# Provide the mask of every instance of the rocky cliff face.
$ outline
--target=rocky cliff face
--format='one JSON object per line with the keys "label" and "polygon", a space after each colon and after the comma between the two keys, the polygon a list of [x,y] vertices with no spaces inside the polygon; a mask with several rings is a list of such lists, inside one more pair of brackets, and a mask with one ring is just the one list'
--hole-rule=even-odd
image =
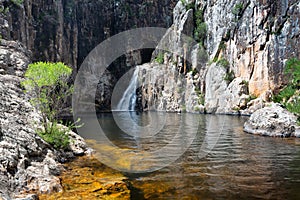
{"label": "rocky cliff face", "polygon": [[19,5],[14,4],[11,0],[0,0],[3,10],[9,8],[8,12],[4,11],[0,14],[2,18],[0,21],[2,27],[1,32],[2,38],[17,40],[24,44],[26,48],[33,52],[33,60],[62,61],[74,67],[80,66],[83,60],[94,47],[107,38],[122,31],[134,28],[151,26],[164,27],[169,27],[172,23],[172,10],[176,2],[175,0],[153,1],[120,0],[98,1],[88,1],[82,0],[76,1],[52,0],[48,1],[36,0],[26,0]]}
{"label": "rocky cliff face", "polygon": [[[272,93],[277,91],[285,82],[283,75],[284,64],[287,59],[293,57],[300,57],[300,23],[299,19],[300,13],[300,2],[296,0],[262,1],[258,0],[237,0],[233,1],[225,0],[210,0],[206,1],[200,0],[178,1],[174,11],[174,23],[166,35],[173,33],[171,37],[165,37],[165,42],[177,47],[182,58],[191,61],[187,63],[174,54],[165,54],[165,65],[160,67],[166,79],[173,79],[174,70],[184,78],[172,84],[173,90],[167,85],[162,89],[157,89],[142,88],[140,100],[141,107],[145,109],[152,107],[161,108],[156,103],[165,101],[163,108],[169,111],[179,111],[185,109],[189,111],[203,111],[203,104],[207,113],[236,113],[249,114],[263,106],[265,101],[269,100]],[[182,34],[193,37],[199,44],[189,44],[189,41],[180,39]],[[157,81],[161,79],[158,72],[152,72],[154,67],[148,67],[148,71],[153,77],[157,76]],[[155,81],[143,83],[150,86]],[[178,96],[176,91],[181,90],[182,94]],[[159,52],[155,52],[153,57],[157,57]],[[201,100],[205,95],[205,103]]]}
{"label": "rocky cliff face", "polygon": [[[3,38],[10,40],[18,40],[28,49],[32,51],[32,61],[61,61],[71,66],[75,69],[79,67],[90,51],[107,38],[120,32],[134,28],[145,27],[169,27],[172,23],[172,10],[178,0],[150,0],[146,1],[134,0],[110,0],[106,1],[102,0],[93,1],[79,0],[80,1],[54,0],[47,1],[39,0],[24,0],[22,4],[15,3],[11,0],[0,0],[0,33]],[[135,53],[141,59],[131,59],[135,57],[130,54],[122,57],[114,62],[109,69],[110,73],[103,77],[99,84],[99,92],[96,99],[97,109],[102,110],[106,110],[110,109],[110,99],[113,87],[116,81],[131,67],[137,64],[141,64],[150,60],[152,51],[142,50]]]}
{"label": "rocky cliff face", "polygon": [[[29,97],[25,95],[20,84],[24,73],[30,60],[30,52],[20,43],[13,41],[9,41],[2,39],[0,46],[0,199],[8,199],[20,197],[32,193],[46,193],[63,190],[58,176],[63,169],[59,162],[68,159],[77,154],[83,154],[87,147],[82,138],[71,132],[69,134],[74,142],[70,147],[71,151],[67,153],[59,152],[54,149],[40,138],[35,132],[36,128],[40,126],[41,117],[37,111],[33,108],[29,102]],[[30,195],[34,200],[37,195]]]}

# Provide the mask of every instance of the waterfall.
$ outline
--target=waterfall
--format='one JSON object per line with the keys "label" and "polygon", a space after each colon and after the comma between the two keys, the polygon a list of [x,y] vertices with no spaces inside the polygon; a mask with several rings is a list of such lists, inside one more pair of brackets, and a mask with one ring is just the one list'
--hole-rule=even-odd
{"label": "waterfall", "polygon": [[130,82],[128,87],[124,93],[120,101],[117,106],[117,110],[120,111],[133,111],[135,110],[137,95],[136,97],[136,92],[138,81],[138,75],[139,69],[137,66],[133,74]]}

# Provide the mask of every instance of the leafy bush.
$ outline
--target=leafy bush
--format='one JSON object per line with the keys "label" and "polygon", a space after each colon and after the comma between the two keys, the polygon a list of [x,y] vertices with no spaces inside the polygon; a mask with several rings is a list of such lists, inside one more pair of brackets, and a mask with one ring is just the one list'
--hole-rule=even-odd
{"label": "leafy bush", "polygon": [[284,74],[288,76],[289,80],[287,86],[284,87],[279,93],[279,94],[273,96],[273,101],[276,102],[282,103],[289,111],[298,115],[298,122],[300,126],[300,116],[299,118],[300,112],[300,103],[299,94],[298,96],[296,91],[300,89],[300,60],[297,58],[290,58],[286,63]]}
{"label": "leafy bush", "polygon": [[214,57],[213,59],[208,62],[208,65],[210,65],[218,61],[218,58]]}
{"label": "leafy bush", "polygon": [[252,94],[250,94],[248,98],[246,100],[247,103],[257,98],[258,97]]}
{"label": "leafy bush", "polygon": [[286,104],[286,106],[287,110],[293,113],[298,114],[300,113],[300,102],[299,98],[295,98],[297,99],[294,99],[290,102]]}
{"label": "leafy bush", "polygon": [[237,16],[241,14],[241,10],[242,12],[244,5],[243,7],[243,3],[239,3],[235,4],[235,5],[233,9],[232,8],[232,13]]}
{"label": "leafy bush", "polygon": [[186,10],[189,10],[194,8],[194,4],[193,3],[189,3],[189,5],[186,0],[181,0],[182,5],[185,6]]}
{"label": "leafy bush", "polygon": [[201,42],[205,39],[207,31],[207,26],[205,22],[202,22],[198,24],[197,23],[194,31],[194,37],[196,41]]}
{"label": "leafy bush", "polygon": [[23,4],[24,0],[11,0],[12,3],[17,6],[21,6]]}
{"label": "leafy bush", "polygon": [[205,94],[201,93],[201,92],[199,88],[195,88],[195,91],[198,97],[198,104],[203,105],[205,104]]}
{"label": "leafy bush", "polygon": [[297,89],[299,89],[300,85],[300,60],[296,58],[290,58],[286,63],[284,74],[288,76],[288,85],[282,89],[279,93],[279,94],[273,96],[273,101],[278,102],[284,104],[294,95]]}
{"label": "leafy bush", "polygon": [[198,9],[200,10],[196,10],[194,15],[195,15],[196,20],[196,24],[198,24],[204,21],[204,17],[203,16],[204,14],[202,9]]}
{"label": "leafy bush", "polygon": [[198,104],[203,105],[205,104],[205,95],[201,93],[199,95],[198,93],[199,101],[198,99]]}
{"label": "leafy bush", "polygon": [[228,71],[230,72],[227,72],[224,78],[224,80],[228,82],[229,83],[233,81],[235,77],[235,76],[233,71]]}
{"label": "leafy bush", "polygon": [[52,125],[52,129],[51,134],[48,133],[44,131],[37,131],[38,135],[44,140],[55,148],[58,149],[66,149],[69,147],[70,141],[68,136],[65,132],[67,131],[65,130],[64,130],[57,125],[57,123],[56,123]]}
{"label": "leafy bush", "polygon": [[300,60],[296,58],[290,58],[286,63],[286,65],[284,73],[292,78],[289,78],[289,84],[290,84],[295,87],[299,87],[300,85]]}
{"label": "leafy bush", "polygon": [[229,61],[226,59],[224,58],[222,58],[218,60],[217,63],[219,65],[225,68],[225,69],[229,69],[230,65]]}
{"label": "leafy bush", "polygon": [[194,4],[192,3],[188,4],[186,4],[185,8],[187,9],[185,10],[189,10],[194,8]]}
{"label": "leafy bush", "polygon": [[205,22],[204,21],[204,16],[203,10],[199,9],[194,12],[195,25],[194,32],[194,39],[202,45],[203,45],[203,42],[206,37],[207,31],[207,26]]}
{"label": "leafy bush", "polygon": [[219,47],[220,50],[225,50],[226,49],[226,45],[224,41],[221,41]]}
{"label": "leafy bush", "polygon": [[62,106],[66,103],[67,98],[71,95],[73,91],[73,87],[68,85],[68,79],[72,72],[72,69],[60,62],[56,63],[42,62],[38,62],[29,65],[27,70],[25,73],[25,80],[21,83],[25,88],[27,93],[31,93],[31,102],[41,113],[42,119],[42,123],[44,130],[38,132],[41,137],[51,144],[57,147],[64,147],[68,143],[66,139],[67,136],[63,136],[63,131],[57,127],[57,123],[58,117],[62,110]]}
{"label": "leafy bush", "polygon": [[284,88],[284,89],[280,91],[278,95],[274,95],[273,97],[273,101],[276,102],[284,104],[293,96],[296,90],[293,86],[289,85]]}
{"label": "leafy bush", "polygon": [[248,87],[249,83],[248,81],[244,80],[242,80],[242,84]]}
{"label": "leafy bush", "polygon": [[187,4],[186,0],[181,0],[181,2],[184,6],[185,5]]}
{"label": "leafy bush", "polygon": [[155,59],[156,62],[160,64],[163,64],[164,60],[164,54],[160,52],[161,53],[158,53],[157,57]]}

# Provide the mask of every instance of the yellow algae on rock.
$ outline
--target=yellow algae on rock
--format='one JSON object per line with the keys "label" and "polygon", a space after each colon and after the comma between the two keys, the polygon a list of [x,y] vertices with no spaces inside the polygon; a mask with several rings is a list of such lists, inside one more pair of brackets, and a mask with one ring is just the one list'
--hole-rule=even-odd
{"label": "yellow algae on rock", "polygon": [[72,200],[87,199],[91,200],[96,199],[130,199],[130,191],[127,186],[127,183],[123,180],[127,179],[121,173],[117,171],[107,167],[101,163],[96,159],[92,157],[81,157],[70,163],[65,164],[66,171],[60,176],[63,188],[63,191],[61,192],[48,195],[40,195],[38,199],[45,200]]}

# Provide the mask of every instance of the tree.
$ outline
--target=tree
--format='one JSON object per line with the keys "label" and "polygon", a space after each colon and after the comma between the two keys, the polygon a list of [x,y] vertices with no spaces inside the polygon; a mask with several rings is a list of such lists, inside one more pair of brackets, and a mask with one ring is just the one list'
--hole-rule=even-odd
{"label": "tree", "polygon": [[73,90],[73,86],[71,86],[67,83],[72,72],[71,68],[60,62],[56,63],[44,62],[38,62],[29,65],[27,70],[25,73],[25,80],[21,83],[25,88],[27,93],[30,93],[31,99],[31,103],[41,112],[42,120],[42,124],[45,129],[38,134],[46,141],[58,148],[65,148],[68,144],[67,138],[63,131],[57,127],[58,117],[62,110],[63,105],[66,103],[67,98],[71,95]]}

